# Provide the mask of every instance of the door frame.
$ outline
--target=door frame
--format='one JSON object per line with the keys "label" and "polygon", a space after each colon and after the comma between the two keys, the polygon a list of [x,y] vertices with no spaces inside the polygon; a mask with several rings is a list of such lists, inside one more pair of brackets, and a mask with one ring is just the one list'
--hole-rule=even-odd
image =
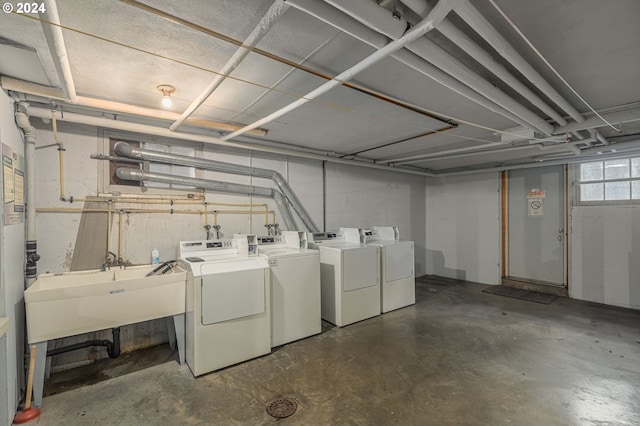
{"label": "door frame", "polygon": [[[501,232],[502,242],[501,246],[502,258],[502,265],[501,272],[503,285],[507,284],[511,286],[515,282],[520,282],[526,286],[534,286],[539,290],[543,290],[548,287],[550,289],[558,288],[568,292],[569,284],[569,276],[570,230],[570,224],[569,220],[570,208],[569,179],[569,168],[567,164],[563,166],[563,202],[564,206],[563,225],[563,240],[564,238],[563,251],[564,261],[563,282],[563,286],[557,286],[536,281],[527,281],[520,278],[516,279],[509,276],[509,213],[508,204],[509,200],[508,195],[508,170],[501,171]],[[509,283],[504,282],[509,280]]]}

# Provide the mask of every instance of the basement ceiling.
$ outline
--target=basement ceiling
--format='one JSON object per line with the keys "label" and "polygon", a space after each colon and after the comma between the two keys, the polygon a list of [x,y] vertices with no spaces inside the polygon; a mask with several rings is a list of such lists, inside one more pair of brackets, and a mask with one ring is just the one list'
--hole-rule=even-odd
{"label": "basement ceiling", "polygon": [[[256,149],[279,147],[292,155],[313,153],[333,159],[392,167],[398,170],[434,174],[472,169],[505,168],[514,165],[560,159],[575,161],[585,149],[602,146],[601,152],[640,150],[640,85],[637,80],[640,63],[640,3],[634,0],[606,2],[599,0],[456,0],[452,1],[402,0],[376,2],[372,0],[239,0],[143,1],[60,0],[44,2],[46,11],[32,14],[6,13],[1,16],[0,37],[2,63],[17,63],[2,77],[2,87],[29,101],[33,107],[50,108],[51,101],[62,111],[95,116],[95,112],[117,114],[119,121],[150,124],[167,130],[190,105],[195,108],[189,120],[170,130],[181,133],[252,143]],[[420,25],[423,19],[431,20],[438,8],[451,8],[443,21],[433,20],[435,28],[315,98],[309,93]],[[228,68],[228,62],[257,27],[267,31],[236,68]],[[300,99],[309,101],[297,108],[260,123],[254,131],[228,136],[233,129],[241,129]],[[20,73],[16,55],[31,51],[30,61],[39,57],[43,71],[34,75],[29,64]],[[163,111],[158,84],[169,84],[176,87],[171,108]],[[205,90],[216,77],[222,82],[209,96]],[[275,9],[282,13],[266,20]],[[62,68],[71,71],[65,80]],[[201,96],[202,105],[193,104]]]}

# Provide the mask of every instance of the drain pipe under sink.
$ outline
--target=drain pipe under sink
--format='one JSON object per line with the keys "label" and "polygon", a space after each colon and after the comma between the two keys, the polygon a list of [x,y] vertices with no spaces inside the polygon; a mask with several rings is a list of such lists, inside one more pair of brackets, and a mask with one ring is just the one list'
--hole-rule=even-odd
{"label": "drain pipe under sink", "polygon": [[120,337],[120,327],[112,328],[112,341],[106,340],[90,340],[62,347],[52,349],[47,351],[47,356],[53,356],[88,347],[95,346],[105,346],[108,354],[111,359],[117,358],[121,354]]}

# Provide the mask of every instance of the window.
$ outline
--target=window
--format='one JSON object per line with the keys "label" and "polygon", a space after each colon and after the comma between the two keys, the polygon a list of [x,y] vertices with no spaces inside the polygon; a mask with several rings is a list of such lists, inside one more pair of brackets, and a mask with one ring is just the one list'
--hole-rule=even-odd
{"label": "window", "polygon": [[633,158],[615,159],[584,163],[579,165],[579,174],[578,178],[579,194],[579,199],[581,203],[608,202],[622,202],[627,201],[640,200],[640,157]]}

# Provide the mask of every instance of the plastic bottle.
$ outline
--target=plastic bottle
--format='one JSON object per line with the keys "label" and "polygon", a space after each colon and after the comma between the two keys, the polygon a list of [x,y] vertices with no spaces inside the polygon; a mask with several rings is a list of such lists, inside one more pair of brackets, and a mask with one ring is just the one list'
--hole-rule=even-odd
{"label": "plastic bottle", "polygon": [[153,248],[152,253],[151,251],[152,264],[155,265],[159,264],[160,263],[160,259],[159,252],[156,248]]}

